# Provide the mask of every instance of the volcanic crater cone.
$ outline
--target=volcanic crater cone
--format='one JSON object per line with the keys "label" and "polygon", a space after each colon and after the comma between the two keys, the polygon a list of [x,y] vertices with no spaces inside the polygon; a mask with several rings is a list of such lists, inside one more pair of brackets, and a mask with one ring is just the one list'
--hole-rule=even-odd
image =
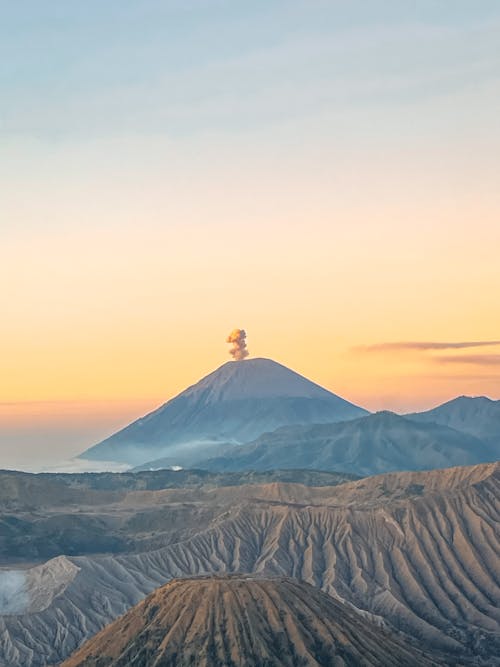
{"label": "volcanic crater cone", "polygon": [[206,457],[214,445],[246,442],[284,425],[336,422],[366,415],[367,411],[347,401],[271,359],[254,358],[249,360],[228,362],[151,413],[141,418],[83,453],[81,457],[94,460],[118,461],[138,465],[164,457],[172,457],[173,462],[184,466]]}
{"label": "volcanic crater cone", "polygon": [[264,579],[245,575],[232,575],[173,580],[154,592],[119,619],[108,626],[63,663],[63,667],[128,667],[139,666],[184,667],[190,665],[201,667],[253,667],[374,666],[387,667],[438,665],[417,649],[403,643],[400,638],[390,634],[318,589],[291,578]]}

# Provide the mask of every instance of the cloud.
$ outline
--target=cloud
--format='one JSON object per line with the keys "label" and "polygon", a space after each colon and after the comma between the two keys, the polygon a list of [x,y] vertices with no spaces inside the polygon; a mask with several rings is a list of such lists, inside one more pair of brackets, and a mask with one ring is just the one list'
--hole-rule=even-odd
{"label": "cloud", "polygon": [[500,345],[500,340],[493,341],[472,341],[450,342],[422,341],[410,341],[388,342],[359,346],[353,349],[359,351],[372,352],[401,351],[401,350],[420,351],[458,349]]}
{"label": "cloud", "polygon": [[449,363],[478,365],[479,366],[500,366],[500,354],[487,354],[483,355],[479,354],[467,354],[465,355],[453,355],[436,357],[436,362],[444,364]]}
{"label": "cloud", "polygon": [[32,462],[28,463],[19,461],[18,465],[12,463],[4,466],[4,469],[36,473],[73,473],[96,472],[125,472],[131,469],[131,465],[125,463],[110,461],[96,461],[74,458],[73,459],[63,460],[48,464],[40,462]]}

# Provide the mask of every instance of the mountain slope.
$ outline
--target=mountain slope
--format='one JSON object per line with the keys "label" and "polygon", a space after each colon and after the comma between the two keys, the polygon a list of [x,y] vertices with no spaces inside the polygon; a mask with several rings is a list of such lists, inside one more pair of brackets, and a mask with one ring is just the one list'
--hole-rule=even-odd
{"label": "mountain slope", "polygon": [[153,412],[140,419],[83,453],[82,458],[119,461],[137,465],[164,456],[176,456],[183,463],[188,459],[195,462],[199,452],[219,443],[248,441],[263,433],[288,424],[332,422],[362,416],[366,411],[344,400],[287,368],[271,360],[258,358],[227,363]]}
{"label": "mountain slope", "polygon": [[489,447],[474,437],[434,423],[418,423],[389,412],[382,412],[346,422],[328,424],[284,427],[259,437],[254,443],[232,448],[223,455],[199,462],[199,467],[219,471],[254,469],[259,470],[278,468],[308,468],[320,470],[332,470],[363,475],[375,474],[397,470],[418,470],[460,465],[469,465],[491,461],[492,457]]}
{"label": "mountain slope", "polygon": [[496,458],[500,458],[500,400],[495,401],[485,397],[472,397],[460,396],[433,409],[425,412],[408,415],[408,417],[416,421],[427,422],[432,422],[453,428],[477,437],[490,445]]}
{"label": "mountain slope", "polygon": [[[171,578],[213,573],[254,573],[265,576],[291,576],[304,580],[349,603],[366,615],[414,637],[427,648],[443,652],[442,665],[499,665],[500,650],[500,463],[425,472],[392,473],[330,487],[305,487],[299,484],[272,484],[204,489],[174,489],[138,492],[137,524],[149,524],[144,512],[146,504],[167,522],[172,513],[182,511],[187,518],[208,507],[213,516],[179,536],[174,530],[169,544],[153,551],[149,543],[142,552],[115,556],[90,556],[66,558],[74,567],[71,581],[53,576],[58,595],[46,594],[46,605],[39,601],[30,613],[39,588],[28,585],[33,579],[27,570],[24,592],[27,608],[14,615],[0,615],[0,667],[40,667],[63,660],[85,640]],[[119,513],[119,507],[110,506],[110,516]],[[131,510],[131,497],[121,511]],[[58,572],[50,560],[45,567]]]}
{"label": "mountain slope", "polygon": [[219,667],[298,667],[318,667],[339,664],[348,667],[357,667],[362,664],[366,667],[408,667],[438,665],[415,648],[373,624],[321,591],[307,584],[288,578],[265,579],[234,576],[174,580],[156,591],[88,642],[73,656],[64,662],[62,667],[127,667],[131,665],[161,665],[165,667]]}

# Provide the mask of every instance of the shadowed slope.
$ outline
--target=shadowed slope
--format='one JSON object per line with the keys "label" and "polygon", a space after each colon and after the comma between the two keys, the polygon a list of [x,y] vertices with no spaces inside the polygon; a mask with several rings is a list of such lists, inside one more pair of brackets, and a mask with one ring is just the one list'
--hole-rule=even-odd
{"label": "shadowed slope", "polygon": [[453,428],[479,438],[491,447],[496,459],[500,458],[500,400],[492,400],[484,396],[476,397],[461,396],[454,399],[425,412],[408,415],[413,420],[423,422],[432,422]]}
{"label": "shadowed slope", "polygon": [[284,427],[263,435],[253,442],[230,450],[220,456],[199,462],[199,467],[214,471],[265,470],[276,468],[308,468],[320,470],[332,470],[361,475],[370,475],[399,470],[427,470],[449,466],[470,465],[494,460],[490,448],[474,436],[435,423],[418,423],[389,412],[382,412],[340,423],[293,426]]}
{"label": "shadowed slope", "polygon": [[290,579],[261,579],[244,576],[175,580],[159,589],[84,645],[76,654],[63,663],[63,667],[126,667],[137,665],[171,667],[187,667],[194,664],[198,667],[326,667],[334,665],[376,667],[424,667],[437,664],[415,649],[360,616],[324,593],[306,584]]}

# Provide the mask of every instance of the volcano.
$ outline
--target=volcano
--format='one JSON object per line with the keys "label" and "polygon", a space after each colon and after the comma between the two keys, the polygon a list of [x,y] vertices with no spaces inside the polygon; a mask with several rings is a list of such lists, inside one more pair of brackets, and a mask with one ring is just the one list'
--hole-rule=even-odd
{"label": "volcano", "polygon": [[298,424],[329,423],[352,419],[368,414],[366,410],[349,402],[271,359],[256,358],[249,360],[228,362],[154,411],[138,420],[81,454],[81,458],[122,462],[136,465],[163,457],[170,457],[173,462],[190,463],[207,456],[223,443],[240,444],[254,439],[279,427]]}
{"label": "volcano", "polygon": [[156,591],[89,641],[64,663],[62,667],[127,667],[133,665],[161,665],[165,667],[220,667],[242,667],[251,665],[255,667],[332,667],[336,665],[347,667],[399,667],[430,666],[439,664],[404,640],[401,635],[392,634],[321,591],[307,584],[288,578],[262,579],[256,576],[230,576],[174,580]]}

